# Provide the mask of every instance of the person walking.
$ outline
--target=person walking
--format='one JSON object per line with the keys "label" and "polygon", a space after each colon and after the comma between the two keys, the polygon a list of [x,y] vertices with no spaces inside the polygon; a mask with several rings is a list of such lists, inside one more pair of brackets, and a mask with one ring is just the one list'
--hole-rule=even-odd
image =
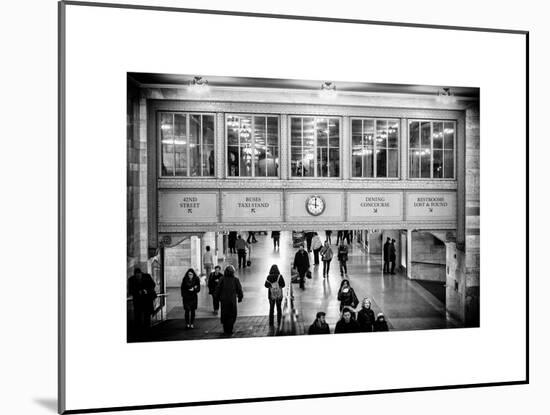
{"label": "person walking", "polygon": [[255,232],[253,231],[248,231],[248,237],[246,242],[249,244],[252,243],[256,243],[257,241],[256,237],[255,236]]}
{"label": "person walking", "polygon": [[242,264],[242,268],[246,268],[246,251],[249,245],[248,244],[241,236],[239,233],[235,245],[237,251],[238,259],[238,268],[240,269]]}
{"label": "person walking", "polygon": [[280,245],[280,231],[272,231],[271,236],[271,237],[273,240],[273,244],[274,250],[279,249]]}
{"label": "person walking", "polygon": [[361,310],[358,313],[357,320],[359,327],[360,332],[372,332],[373,330],[375,320],[376,320],[374,312],[371,308],[371,303],[368,298],[364,298],[363,301]]}
{"label": "person walking", "polygon": [[213,272],[209,275],[208,279],[207,284],[209,290],[209,294],[212,296],[213,308],[213,313],[217,315],[219,308],[219,299],[215,295],[216,289],[223,275],[221,271],[221,267],[218,265],[216,265]]}
{"label": "person walking", "polygon": [[142,273],[141,268],[135,268],[134,273],[128,280],[128,292],[132,297],[134,316],[134,323],[139,330],[149,328],[151,324],[151,316],[154,310],[154,299],[156,298],[155,283],[149,273]]}
{"label": "person walking", "polygon": [[311,231],[306,231],[305,234],[307,250],[308,253],[311,253],[312,249],[312,240],[315,233]]}
{"label": "person walking", "polygon": [[237,238],[237,232],[235,231],[230,231],[228,235],[228,244],[229,252],[232,253],[236,253],[236,246],[235,246]]}
{"label": "person walking", "polygon": [[396,240],[392,238],[391,243],[389,249],[389,257],[390,267],[391,265],[390,273],[391,275],[395,275],[396,257],[396,248],[395,244]]}
{"label": "person walking", "polygon": [[359,332],[359,328],[358,324],[353,317],[352,311],[347,307],[342,310],[342,314],[340,319],[337,323],[335,327],[335,333],[355,333]]}
{"label": "person walking", "polygon": [[343,237],[344,233],[344,231],[342,230],[338,230],[337,233],[337,238],[336,245],[340,245],[339,244]]}
{"label": "person walking", "polygon": [[389,265],[391,238],[387,236],[387,239],[383,246],[383,274],[388,274],[390,271]]}
{"label": "person walking", "polygon": [[221,309],[220,318],[225,335],[231,335],[233,332],[234,324],[237,317],[237,303],[241,302],[243,298],[243,292],[241,284],[239,280],[235,275],[235,269],[231,264],[225,268],[223,277],[221,279],[216,289],[215,294],[219,301]]}
{"label": "person walking", "polygon": [[301,244],[298,251],[296,253],[294,258],[293,267],[297,270],[299,277],[299,285],[301,289],[305,289],[305,280],[306,274],[309,270],[310,266],[309,255],[305,250],[303,244]]}
{"label": "person walking", "polygon": [[340,303],[340,312],[345,308],[351,309],[355,309],[359,303],[359,301],[356,295],[354,290],[351,286],[349,280],[343,279],[341,283],[337,298]]}
{"label": "person walking", "polygon": [[341,277],[346,277],[346,279],[348,275],[347,271],[348,251],[348,247],[345,243],[344,239],[342,239],[338,248],[338,252],[337,256],[339,263],[340,267],[340,271]]}
{"label": "person walking", "polygon": [[325,334],[330,334],[330,329],[328,325],[325,320],[325,317],[326,313],[321,311],[316,314],[316,318],[315,320],[310,326],[308,330],[308,334],[310,335]]}
{"label": "person walking", "polygon": [[331,238],[332,230],[325,230],[325,241],[328,241],[329,245],[331,244]]}
{"label": "person walking", "polygon": [[274,326],[274,309],[277,308],[277,326],[280,325],[282,318],[282,311],[283,289],[285,286],[285,281],[280,272],[277,265],[273,264],[270,269],[269,274],[266,279],[264,286],[268,289],[268,298],[270,307],[269,312],[269,325]]}
{"label": "person walking", "polygon": [[333,252],[331,246],[330,246],[328,241],[325,241],[325,245],[321,248],[320,252],[323,263],[323,278],[328,277],[330,268],[330,264],[333,257]]}
{"label": "person walking", "polygon": [[376,320],[374,323],[373,327],[373,331],[376,332],[389,331],[389,329],[383,313],[378,313]]}
{"label": "person walking", "polygon": [[208,278],[211,273],[214,266],[214,258],[210,246],[206,246],[205,251],[203,255],[203,264],[205,271],[206,278]]}
{"label": "person walking", "polygon": [[198,296],[197,294],[200,290],[200,280],[193,268],[189,268],[183,278],[180,286],[183,306],[185,313],[185,318],[186,328],[194,328],[195,312],[198,305]]}
{"label": "person walking", "polygon": [[319,265],[319,253],[323,245],[321,239],[317,233],[315,233],[312,239],[311,246],[312,249],[314,254],[314,265],[317,266]]}

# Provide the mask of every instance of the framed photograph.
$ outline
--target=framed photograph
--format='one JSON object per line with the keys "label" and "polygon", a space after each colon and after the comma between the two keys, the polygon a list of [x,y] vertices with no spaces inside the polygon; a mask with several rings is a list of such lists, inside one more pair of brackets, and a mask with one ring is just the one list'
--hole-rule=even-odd
{"label": "framed photograph", "polygon": [[[59,6],[59,283],[59,412],[70,413],[306,398],[528,383],[527,167],[528,163],[528,32],[361,20],[60,1]],[[210,387],[213,372],[221,376],[223,387]]]}

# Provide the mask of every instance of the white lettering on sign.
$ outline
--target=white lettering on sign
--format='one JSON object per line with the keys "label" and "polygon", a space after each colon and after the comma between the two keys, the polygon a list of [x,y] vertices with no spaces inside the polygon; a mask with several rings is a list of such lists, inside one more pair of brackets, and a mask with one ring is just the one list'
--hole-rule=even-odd
{"label": "white lettering on sign", "polygon": [[456,221],[456,192],[439,192],[437,193],[407,193],[407,210],[406,214],[407,220],[411,219],[430,220],[443,220]]}
{"label": "white lettering on sign", "polygon": [[348,216],[351,221],[393,221],[402,220],[402,192],[359,193],[351,191],[348,195]]}

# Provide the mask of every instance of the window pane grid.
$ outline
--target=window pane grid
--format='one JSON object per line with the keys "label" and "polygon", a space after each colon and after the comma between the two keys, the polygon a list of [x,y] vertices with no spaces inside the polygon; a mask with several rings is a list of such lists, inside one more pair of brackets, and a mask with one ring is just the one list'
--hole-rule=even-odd
{"label": "window pane grid", "polygon": [[291,140],[291,176],[298,177],[340,177],[340,136],[339,119],[327,117],[307,117],[291,117],[290,142]]}
{"label": "window pane grid", "polygon": [[456,134],[456,121],[411,120],[409,123],[409,178],[416,178],[445,179],[455,179],[454,162],[454,153]]}
{"label": "window pane grid", "polygon": [[[398,151],[399,145],[399,125],[398,120],[392,119],[357,118],[352,120],[352,160],[353,164],[352,177],[377,178],[386,177],[397,178],[399,169],[398,162],[399,155]],[[361,139],[353,141],[354,130],[356,137],[360,130]]]}
{"label": "window pane grid", "polygon": [[256,115],[228,114],[226,118],[227,160],[228,165],[227,170],[227,176],[256,177],[278,177],[279,118],[275,116],[263,115]]}
{"label": "window pane grid", "polygon": [[[160,112],[160,159],[161,163],[160,176],[180,177],[201,176],[207,177],[214,175],[214,147],[213,140],[214,116],[210,114],[200,114],[176,112]],[[205,134],[209,136],[210,145],[206,145],[204,139]],[[211,128],[204,128],[205,123]]]}

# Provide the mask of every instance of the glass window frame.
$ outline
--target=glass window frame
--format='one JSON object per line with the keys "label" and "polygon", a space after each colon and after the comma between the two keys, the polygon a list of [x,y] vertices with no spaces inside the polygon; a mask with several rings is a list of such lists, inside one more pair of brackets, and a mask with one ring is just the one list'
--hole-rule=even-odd
{"label": "glass window frame", "polygon": [[[224,178],[229,179],[259,180],[280,179],[281,177],[281,115],[274,113],[255,113],[233,112],[225,112],[224,116],[224,162],[225,167]],[[252,176],[230,176],[229,171],[228,154],[229,156],[228,129],[228,124],[227,122],[229,117],[251,117],[251,141],[252,151],[254,155],[255,145],[254,131],[255,125],[255,117],[271,117],[277,119],[277,146],[279,163],[277,167],[277,175],[273,176],[255,176],[255,159],[253,156],[251,166]],[[239,164],[238,168],[240,171],[240,159],[238,159]],[[268,147],[266,136],[266,148]],[[240,138],[238,146],[240,149]]]}
{"label": "glass window frame", "polygon": [[[407,119],[407,150],[406,154],[407,158],[407,178],[410,180],[417,180],[415,181],[424,180],[447,181],[456,181],[457,179],[456,171],[457,155],[457,125],[458,123],[456,119],[416,118]],[[433,177],[433,160],[434,156],[433,149],[434,151],[433,142],[433,124],[439,122],[443,124],[448,123],[453,123],[454,132],[453,139],[453,177],[443,177],[441,178]],[[412,122],[419,122],[419,142],[421,142],[421,122],[430,122],[430,177],[411,177],[411,164],[410,153],[411,149],[410,144],[410,126]],[[444,154],[444,143],[442,149]],[[442,164],[443,168],[444,171],[444,164]],[[444,136],[442,141],[444,142]],[[421,168],[420,173],[421,175]]]}
{"label": "glass window frame", "polygon": [[[337,179],[341,180],[343,177],[343,167],[342,163],[343,159],[343,115],[334,115],[290,114],[287,119],[288,131],[287,135],[288,147],[288,178],[291,180],[318,180]],[[314,176],[294,176],[292,173],[292,118],[302,119],[307,118],[314,118],[314,130],[315,134],[314,147]],[[318,152],[317,122],[318,119],[334,119],[338,120],[338,144],[339,172],[338,176],[317,176],[318,166],[317,162],[318,156]],[[304,148],[303,141],[304,137],[303,128],[303,121],[302,124],[302,153]],[[326,138],[330,141],[330,136]],[[326,148],[330,148],[329,144]]]}
{"label": "glass window frame", "polygon": [[[350,180],[379,180],[377,181],[383,180],[396,181],[401,180],[401,152],[402,148],[401,141],[401,118],[397,117],[377,117],[361,116],[357,117],[350,117],[349,130],[349,140],[350,146],[349,157],[349,166],[350,164],[349,174]],[[353,167],[353,120],[358,120],[362,121],[362,130],[365,119],[374,121],[374,137],[376,138],[377,130],[377,121],[397,121],[397,146],[398,162],[397,176],[393,177],[377,177],[377,170],[376,145],[376,139],[374,141],[373,171],[374,175],[373,177],[358,176],[354,176]],[[386,155],[386,175],[389,168],[388,158],[389,152]],[[387,142],[386,143],[385,150],[389,149]]]}
{"label": "glass window frame", "polygon": [[[216,113],[210,112],[204,112],[164,109],[158,109],[156,112],[157,128],[157,149],[158,155],[157,159],[158,163],[158,178],[163,179],[216,179],[216,159],[217,151],[216,140],[217,120]],[[187,175],[176,175],[174,169],[174,175],[162,175],[162,163],[163,159],[161,133],[161,114],[171,114],[173,118],[172,124],[174,124],[175,114],[180,114],[185,115],[186,121],[186,135],[187,139],[186,152],[186,165]],[[190,126],[190,116],[193,115],[210,116],[213,118],[214,138],[213,146],[214,154],[214,170],[213,174],[208,176],[202,175],[202,159],[203,139],[202,116],[201,119],[200,137],[201,157],[200,163],[201,167],[201,175],[194,176],[190,175],[190,148],[189,144]],[[174,150],[174,168],[175,170],[175,148]]]}

